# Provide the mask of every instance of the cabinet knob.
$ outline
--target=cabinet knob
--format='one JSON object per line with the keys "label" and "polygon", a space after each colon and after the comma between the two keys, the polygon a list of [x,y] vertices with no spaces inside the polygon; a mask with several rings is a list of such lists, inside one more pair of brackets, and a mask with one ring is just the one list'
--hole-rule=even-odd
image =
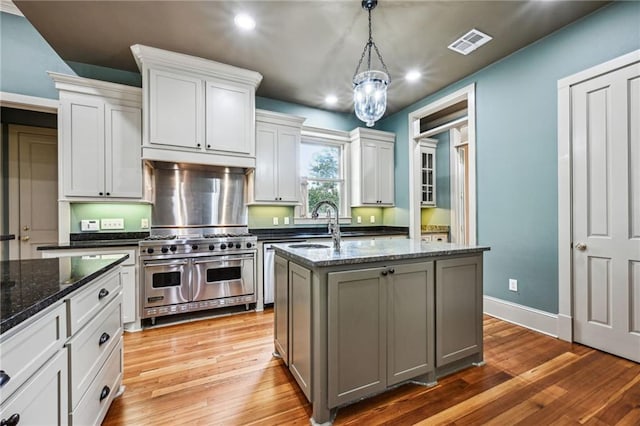
{"label": "cabinet knob", "polygon": [[103,288],[99,291],[98,297],[99,299],[103,299],[105,297],[109,294],[109,291]]}
{"label": "cabinet knob", "polygon": [[4,370],[0,370],[0,387],[2,387],[7,383],[9,382],[11,378]]}
{"label": "cabinet knob", "polygon": [[99,192],[99,195],[102,196],[105,194],[103,192]]}
{"label": "cabinet knob", "polygon": [[106,195],[109,196],[111,195],[110,192],[106,192]]}
{"label": "cabinet knob", "polygon": [[211,145],[209,144],[208,143],[207,148],[211,148]]}
{"label": "cabinet knob", "polygon": [[201,144],[199,143],[195,145],[199,148],[200,146],[201,148]]}
{"label": "cabinet knob", "polygon": [[108,333],[104,332],[103,332],[99,339],[99,346],[101,346],[107,342],[110,338],[110,336]]}
{"label": "cabinet knob", "polygon": [[12,414],[8,419],[2,419],[0,422],[0,426],[14,426],[18,424],[20,419],[20,415],[17,413]]}
{"label": "cabinet knob", "polygon": [[388,271],[386,270],[385,270],[380,273],[384,276],[387,276],[388,275]]}
{"label": "cabinet knob", "polygon": [[105,385],[101,391],[99,400],[102,401],[106,398],[107,398],[110,393],[110,389],[109,387]]}
{"label": "cabinet knob", "polygon": [[395,271],[392,267],[390,270],[389,268],[389,273],[392,274],[396,273],[395,272]]}

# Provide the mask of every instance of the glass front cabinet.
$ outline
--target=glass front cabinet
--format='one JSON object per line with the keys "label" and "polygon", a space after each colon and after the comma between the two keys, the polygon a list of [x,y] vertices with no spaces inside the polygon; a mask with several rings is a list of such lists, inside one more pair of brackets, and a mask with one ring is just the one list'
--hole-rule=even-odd
{"label": "glass front cabinet", "polygon": [[421,202],[421,207],[436,207],[436,184],[435,180],[436,176],[436,151],[437,139],[420,139],[420,168],[421,178],[420,182]]}

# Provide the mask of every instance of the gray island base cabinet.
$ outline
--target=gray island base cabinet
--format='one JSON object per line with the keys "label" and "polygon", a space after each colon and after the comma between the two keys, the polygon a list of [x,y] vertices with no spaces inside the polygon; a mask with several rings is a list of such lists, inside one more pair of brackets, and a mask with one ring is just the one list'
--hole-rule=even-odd
{"label": "gray island base cabinet", "polygon": [[469,366],[482,364],[482,253],[488,247],[470,247],[451,244],[427,244],[412,240],[348,241],[339,253],[330,249],[310,249],[290,247],[286,244],[276,245],[275,302],[275,350],[282,358],[305,395],[313,405],[312,424],[330,424],[339,407],[382,392],[401,383],[409,381],[434,386],[437,378]]}

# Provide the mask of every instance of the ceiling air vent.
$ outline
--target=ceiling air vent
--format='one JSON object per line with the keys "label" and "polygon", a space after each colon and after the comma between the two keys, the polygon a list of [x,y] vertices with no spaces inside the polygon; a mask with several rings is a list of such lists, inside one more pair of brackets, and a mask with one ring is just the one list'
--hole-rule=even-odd
{"label": "ceiling air vent", "polygon": [[491,40],[492,40],[492,37],[476,29],[472,29],[460,38],[455,41],[448,46],[448,48],[463,55],[466,55],[470,53]]}

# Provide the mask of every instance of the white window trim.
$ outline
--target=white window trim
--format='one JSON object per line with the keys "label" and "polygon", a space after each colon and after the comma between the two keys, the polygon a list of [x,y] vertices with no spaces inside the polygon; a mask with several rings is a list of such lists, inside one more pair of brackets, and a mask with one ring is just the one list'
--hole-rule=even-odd
{"label": "white window trim", "polygon": [[[350,169],[350,139],[349,132],[308,126],[303,126],[301,134],[301,143],[311,143],[316,142],[322,144],[335,146],[340,148],[342,157],[341,166],[341,173],[343,180],[343,192],[342,202],[340,206],[340,213],[339,224],[351,224],[350,207],[350,181],[349,177]],[[306,217],[301,217],[302,205],[295,206],[294,221],[295,224],[307,225],[324,224],[328,223],[328,218],[322,218],[314,219]]]}

